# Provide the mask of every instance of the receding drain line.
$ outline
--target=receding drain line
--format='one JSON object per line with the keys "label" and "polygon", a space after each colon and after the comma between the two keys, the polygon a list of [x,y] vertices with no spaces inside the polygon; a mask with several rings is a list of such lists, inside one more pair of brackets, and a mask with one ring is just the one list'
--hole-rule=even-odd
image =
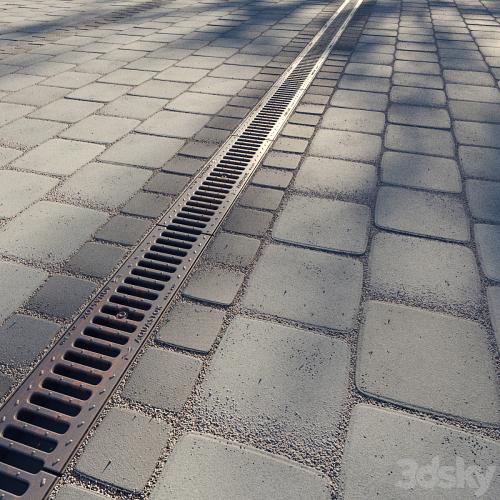
{"label": "receding drain line", "polygon": [[364,0],[346,0],[254,108],[232,135],[188,185],[165,215],[147,235],[60,340],[45,356],[0,410],[0,499],[24,498],[38,500],[46,497],[150,333],[162,313],[173,298],[251,177],[357,10]]}

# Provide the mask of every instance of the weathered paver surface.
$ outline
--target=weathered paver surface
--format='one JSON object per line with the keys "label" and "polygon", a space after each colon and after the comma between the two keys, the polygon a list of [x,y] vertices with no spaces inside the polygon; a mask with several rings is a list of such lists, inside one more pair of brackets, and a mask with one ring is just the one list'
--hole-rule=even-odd
{"label": "weathered paver surface", "polygon": [[[321,69],[258,171],[204,254],[181,294],[165,315],[62,480],[56,499],[147,498],[448,499],[497,498],[500,485],[500,410],[498,384],[500,316],[500,8],[495,0],[368,0]],[[0,402],[11,392],[132,249],[340,4],[330,0],[161,0],[0,2]]]}

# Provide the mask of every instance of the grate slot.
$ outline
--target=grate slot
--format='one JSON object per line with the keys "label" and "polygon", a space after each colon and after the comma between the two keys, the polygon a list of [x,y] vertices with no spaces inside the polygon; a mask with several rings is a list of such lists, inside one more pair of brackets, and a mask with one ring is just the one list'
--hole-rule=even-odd
{"label": "grate slot", "polygon": [[147,311],[151,309],[151,305],[149,303],[128,297],[114,294],[110,297],[109,301],[113,303],[142,310]]}
{"label": "grate slot", "polygon": [[129,277],[125,278],[124,282],[131,285],[149,289],[159,291],[163,290],[165,287],[164,285],[155,281],[151,281],[139,278],[138,278]]}
{"label": "grate slot", "polygon": [[76,416],[81,412],[81,407],[79,406],[42,393],[34,392],[28,401],[34,405],[44,407],[44,408],[70,416]]}
{"label": "grate slot", "polygon": [[72,363],[76,363],[84,366],[102,371],[107,371],[112,366],[111,362],[103,359],[96,358],[90,355],[84,354],[79,353],[74,351],[67,351],[64,356],[63,359]]}
{"label": "grate slot", "polygon": [[184,226],[180,226],[175,224],[169,224],[166,228],[171,229],[177,231],[182,231],[188,234],[197,235],[199,235],[198,236],[202,234],[202,231],[193,228],[189,228]]}
{"label": "grate slot", "polygon": [[102,344],[98,342],[92,341],[82,338],[77,338],[73,344],[73,347],[92,352],[113,358],[117,357],[121,353],[120,349],[107,345]]}
{"label": "grate slot", "polygon": [[64,377],[76,380],[92,385],[97,385],[102,381],[102,376],[71,366],[65,365],[67,364],[57,363],[53,369],[53,372]]}
{"label": "grate slot", "polygon": [[[157,270],[166,273],[174,273],[176,270],[176,268],[170,265],[166,264],[162,264],[154,260],[141,259],[138,263],[138,266],[145,268]],[[143,298],[147,298],[149,300],[155,300],[159,296],[156,294],[152,294],[151,292],[147,292]]]}
{"label": "grate slot", "polygon": [[58,418],[54,418],[46,415],[41,412],[35,412],[26,408],[21,408],[17,414],[17,418],[18,420],[49,431],[62,435],[69,429],[69,423]]}
{"label": "grate slot", "polygon": [[27,481],[24,481],[0,471],[0,492],[3,491],[19,497],[26,493],[30,485]]}
{"label": "grate slot", "polygon": [[68,383],[61,380],[57,380],[49,377],[45,379],[42,383],[42,387],[48,390],[56,392],[84,401],[88,400],[91,397],[92,393],[90,390],[86,389],[81,386],[76,386],[73,384]]}
{"label": "grate slot", "polygon": [[[136,287],[121,285],[117,288],[117,292],[122,294],[129,295],[152,301],[156,300],[158,298],[158,294],[145,290]],[[143,267],[150,267],[154,269],[159,269],[147,261],[140,261],[139,264]],[[166,265],[161,267],[167,267]]]}
{"label": "grate slot", "polygon": [[18,427],[14,425],[8,425],[3,432],[3,437],[8,440],[16,442],[41,451],[47,453],[49,453],[55,450],[57,446],[57,441],[30,431]]}
{"label": "grate slot", "polygon": [[121,345],[128,343],[129,337],[123,335],[113,331],[109,331],[103,328],[89,326],[84,329],[83,333],[84,335],[114,343]]}
{"label": "grate slot", "polygon": [[167,282],[170,280],[170,275],[145,269],[144,269],[137,267],[131,271],[131,274],[138,276],[151,279],[151,280]]}
{"label": "grate slot", "polygon": [[0,462],[11,466],[18,469],[23,470],[31,474],[36,474],[42,469],[44,464],[43,460],[34,457],[11,448],[0,445]]}
{"label": "grate slot", "polygon": [[144,314],[128,309],[121,308],[107,304],[104,304],[100,311],[105,314],[113,316],[118,316],[119,314],[122,319],[124,317],[129,320],[139,322],[144,319]]}
{"label": "grate slot", "polygon": [[92,322],[95,324],[108,327],[114,329],[129,333],[133,333],[137,327],[132,324],[105,316],[98,315],[93,318]]}
{"label": "grate slot", "polygon": [[163,237],[171,238],[183,241],[196,242],[197,238],[190,235],[183,234],[181,233],[177,233],[169,231],[164,231],[161,233]]}

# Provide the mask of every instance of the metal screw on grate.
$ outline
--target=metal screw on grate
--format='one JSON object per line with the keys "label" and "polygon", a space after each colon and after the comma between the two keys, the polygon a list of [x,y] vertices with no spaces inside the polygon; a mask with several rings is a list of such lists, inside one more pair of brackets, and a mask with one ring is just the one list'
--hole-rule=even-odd
{"label": "metal screw on grate", "polygon": [[150,333],[162,313],[180,287],[251,177],[363,0],[346,0],[220,149],[207,163],[201,173],[194,178],[166,214],[148,234],[75,322],[15,392],[0,410],[0,498],[5,500],[14,498],[41,499],[47,495]]}

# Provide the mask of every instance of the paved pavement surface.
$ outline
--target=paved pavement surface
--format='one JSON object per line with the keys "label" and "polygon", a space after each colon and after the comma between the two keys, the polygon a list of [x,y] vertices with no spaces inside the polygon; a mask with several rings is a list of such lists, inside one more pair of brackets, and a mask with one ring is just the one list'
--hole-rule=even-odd
{"label": "paved pavement surface", "polygon": [[[176,302],[166,316],[64,476],[56,500],[118,498],[434,499],[497,498],[500,490],[500,400],[498,388],[500,316],[500,7],[494,0],[377,0],[361,10],[334,50]],[[336,4],[325,0],[145,1],[23,1],[0,1],[0,278],[0,394],[6,398],[153,223],[315,33]]]}

